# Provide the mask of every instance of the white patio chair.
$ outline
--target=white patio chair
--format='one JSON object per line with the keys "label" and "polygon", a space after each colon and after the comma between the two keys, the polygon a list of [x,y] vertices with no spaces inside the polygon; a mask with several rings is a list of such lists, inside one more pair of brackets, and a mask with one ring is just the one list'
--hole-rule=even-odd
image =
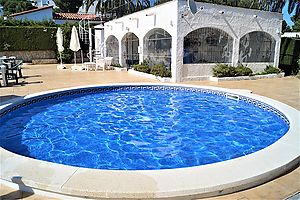
{"label": "white patio chair", "polygon": [[6,66],[1,64],[0,65],[0,74],[2,77],[3,86],[7,86],[7,82],[6,71]]}
{"label": "white patio chair", "polygon": [[82,71],[86,69],[85,66],[81,65],[73,65],[72,67],[71,65],[71,70],[74,71]]}
{"label": "white patio chair", "polygon": [[95,70],[102,69],[104,72],[105,68],[105,59],[101,58],[98,58],[94,61],[96,61],[96,65]]}
{"label": "white patio chair", "polygon": [[105,62],[105,66],[106,65],[108,69],[112,69],[112,68],[111,64],[112,66],[113,57],[106,57],[104,58]]}

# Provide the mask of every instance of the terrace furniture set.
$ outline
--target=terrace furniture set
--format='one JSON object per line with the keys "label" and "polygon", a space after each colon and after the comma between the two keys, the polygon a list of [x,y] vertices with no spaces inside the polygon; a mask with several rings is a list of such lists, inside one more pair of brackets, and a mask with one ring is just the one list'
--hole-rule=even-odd
{"label": "terrace furniture set", "polygon": [[[3,86],[7,86],[8,84],[8,80],[15,80],[16,84],[18,84],[18,79],[21,78],[22,78],[22,73],[21,68],[22,70],[23,61],[21,60],[17,60],[16,57],[13,56],[9,57],[4,56],[0,57],[0,75],[2,76],[2,80]],[[1,86],[1,81],[0,84]]]}
{"label": "terrace furniture set", "polygon": [[94,57],[94,62],[84,62],[83,65],[72,66],[72,70],[88,70],[86,71],[94,70],[98,70],[102,69],[104,72],[107,69],[112,69],[112,65],[113,57],[107,57],[103,58],[99,57]]}

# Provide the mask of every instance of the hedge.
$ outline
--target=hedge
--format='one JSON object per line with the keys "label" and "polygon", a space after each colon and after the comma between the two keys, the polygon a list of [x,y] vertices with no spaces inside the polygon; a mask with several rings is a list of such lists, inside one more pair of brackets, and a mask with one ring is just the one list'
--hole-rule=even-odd
{"label": "hedge", "polygon": [[280,57],[279,65],[282,70],[284,71],[286,75],[294,74],[294,75],[298,73],[299,69],[299,65],[297,63],[298,59],[300,59],[300,40],[298,40],[290,38],[282,38],[281,42]]}
{"label": "hedge", "polygon": [[5,26],[0,28],[0,51],[28,51],[49,50],[56,50],[56,32],[57,28],[53,27],[17,27]]}

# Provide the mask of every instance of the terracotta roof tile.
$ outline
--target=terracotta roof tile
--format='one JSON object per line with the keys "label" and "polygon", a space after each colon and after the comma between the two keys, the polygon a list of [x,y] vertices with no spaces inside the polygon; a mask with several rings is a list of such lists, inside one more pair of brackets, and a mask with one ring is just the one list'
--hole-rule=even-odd
{"label": "terracotta roof tile", "polygon": [[91,21],[96,20],[101,20],[101,17],[98,16],[94,14],[86,14],[70,13],[55,13],[53,16],[54,19],[72,20],[80,20],[84,19],[93,20]]}

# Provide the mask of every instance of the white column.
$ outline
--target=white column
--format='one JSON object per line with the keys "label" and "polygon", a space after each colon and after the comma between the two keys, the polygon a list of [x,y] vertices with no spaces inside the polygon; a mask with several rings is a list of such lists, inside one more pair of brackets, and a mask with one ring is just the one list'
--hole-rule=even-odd
{"label": "white column", "polygon": [[231,65],[233,66],[237,66],[239,63],[239,48],[240,38],[234,38],[233,42],[232,57]]}
{"label": "white column", "polygon": [[144,42],[142,37],[140,35],[139,42],[138,52],[139,54],[139,63],[142,63],[144,59],[143,57],[144,55]]}
{"label": "white column", "polygon": [[118,38],[119,46],[119,64],[125,67],[125,63],[126,65],[125,60],[123,64],[123,62],[124,58],[123,60],[122,53],[122,38],[120,38],[119,40]]}
{"label": "white column", "polygon": [[94,61],[93,60],[92,45],[92,41],[93,43],[92,38],[92,29],[91,28],[87,29],[89,30],[89,48],[90,62]]}
{"label": "white column", "polygon": [[273,66],[276,67],[280,66],[279,65],[280,51],[281,38],[279,37],[276,41],[274,56],[274,62]]}
{"label": "white column", "polygon": [[177,35],[172,35],[172,39],[171,60],[171,66],[172,78],[172,82],[180,82],[182,81],[183,55],[183,38],[177,38]]}

